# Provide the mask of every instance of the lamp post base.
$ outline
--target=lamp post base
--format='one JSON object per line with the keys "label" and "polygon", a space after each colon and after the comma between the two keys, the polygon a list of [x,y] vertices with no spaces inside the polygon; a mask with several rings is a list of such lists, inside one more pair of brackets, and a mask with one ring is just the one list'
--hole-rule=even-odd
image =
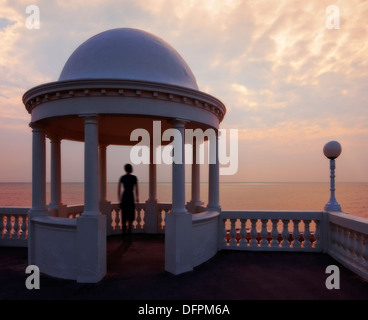
{"label": "lamp post base", "polygon": [[325,211],[334,212],[342,212],[341,206],[337,203],[332,203],[329,202],[325,205],[324,209]]}

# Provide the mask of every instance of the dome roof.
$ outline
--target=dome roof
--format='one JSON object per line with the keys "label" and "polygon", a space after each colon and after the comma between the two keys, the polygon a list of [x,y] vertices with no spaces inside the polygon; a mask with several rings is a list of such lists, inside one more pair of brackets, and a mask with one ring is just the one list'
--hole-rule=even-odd
{"label": "dome roof", "polygon": [[75,50],[66,63],[59,78],[59,81],[82,79],[120,79],[156,82],[180,86],[196,90],[199,90],[195,77],[187,64],[175,49],[163,40],[147,32],[135,29],[125,28],[119,28],[106,31],[96,35],[86,41]]}

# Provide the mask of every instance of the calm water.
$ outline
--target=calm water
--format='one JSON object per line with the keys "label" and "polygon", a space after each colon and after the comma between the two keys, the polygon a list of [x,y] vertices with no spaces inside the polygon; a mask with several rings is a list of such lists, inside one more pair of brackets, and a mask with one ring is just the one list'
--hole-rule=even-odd
{"label": "calm water", "polygon": [[[223,210],[322,210],[329,197],[329,183],[222,183],[220,186],[220,202]],[[368,218],[368,183],[337,183],[336,197],[344,212],[367,218]],[[0,183],[0,206],[31,206],[31,183]],[[66,204],[83,204],[83,184],[75,183],[65,183],[62,190],[63,196],[62,202]],[[171,202],[171,183],[158,183],[158,197],[161,202]],[[109,183],[107,187],[107,196],[110,201],[117,202],[117,187],[115,183]],[[140,183],[140,200],[143,201],[148,198],[148,183]],[[207,203],[208,188],[206,183],[201,183],[201,197],[203,202]],[[186,184],[186,200],[190,201],[190,184]],[[49,202],[50,196],[50,186],[48,183],[47,188],[47,202]]]}

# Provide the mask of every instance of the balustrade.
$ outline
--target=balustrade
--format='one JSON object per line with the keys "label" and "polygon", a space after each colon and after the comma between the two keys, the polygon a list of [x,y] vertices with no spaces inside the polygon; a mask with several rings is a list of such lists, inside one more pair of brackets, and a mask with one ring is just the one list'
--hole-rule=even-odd
{"label": "balustrade", "polygon": [[0,244],[6,246],[27,246],[28,232],[28,214],[29,208],[25,208],[21,207],[20,208],[14,207],[0,207]]}
{"label": "balustrade", "polygon": [[337,260],[364,278],[368,280],[368,228],[367,219],[348,215],[343,213],[330,213],[330,237],[329,254]]}
{"label": "balustrade", "polygon": [[[352,216],[344,213],[308,211],[221,211],[219,223],[219,250],[224,249],[270,251],[303,251],[326,252],[350,269],[368,280],[368,219]],[[28,246],[28,214],[29,208],[19,207],[0,207],[0,246]],[[121,211],[118,203],[109,205],[106,212],[108,235],[121,233],[122,227]],[[145,203],[137,203],[136,208],[136,213],[132,233],[145,233]],[[157,233],[165,233],[165,215],[170,213],[172,206],[168,203],[157,203]],[[77,205],[67,207],[68,218],[76,218],[83,213],[83,205]]]}
{"label": "balustrade", "polygon": [[[108,234],[120,234],[122,231],[122,219],[120,205],[116,203],[111,205],[111,211],[107,214],[107,218]],[[133,221],[132,228],[132,233],[145,233],[145,218],[146,214],[145,209],[145,203],[137,203],[136,206],[135,220]],[[165,233],[165,214],[170,213],[172,205],[168,203],[157,203],[157,217],[158,233]]]}
{"label": "balustrade", "polygon": [[250,250],[264,250],[321,251],[320,240],[320,222],[322,219],[322,212],[299,212],[247,211],[222,211],[220,218],[220,227],[223,231],[220,232],[224,240],[219,242],[223,249]]}

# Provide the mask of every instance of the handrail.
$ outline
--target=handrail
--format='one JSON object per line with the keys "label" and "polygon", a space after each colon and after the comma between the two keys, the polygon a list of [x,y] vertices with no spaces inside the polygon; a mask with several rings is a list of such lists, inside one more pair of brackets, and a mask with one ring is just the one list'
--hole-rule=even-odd
{"label": "handrail", "polygon": [[222,211],[220,216],[219,245],[220,249],[245,250],[270,251],[315,251],[320,252],[323,248],[323,237],[321,237],[321,229],[324,225],[323,212],[319,211]]}

